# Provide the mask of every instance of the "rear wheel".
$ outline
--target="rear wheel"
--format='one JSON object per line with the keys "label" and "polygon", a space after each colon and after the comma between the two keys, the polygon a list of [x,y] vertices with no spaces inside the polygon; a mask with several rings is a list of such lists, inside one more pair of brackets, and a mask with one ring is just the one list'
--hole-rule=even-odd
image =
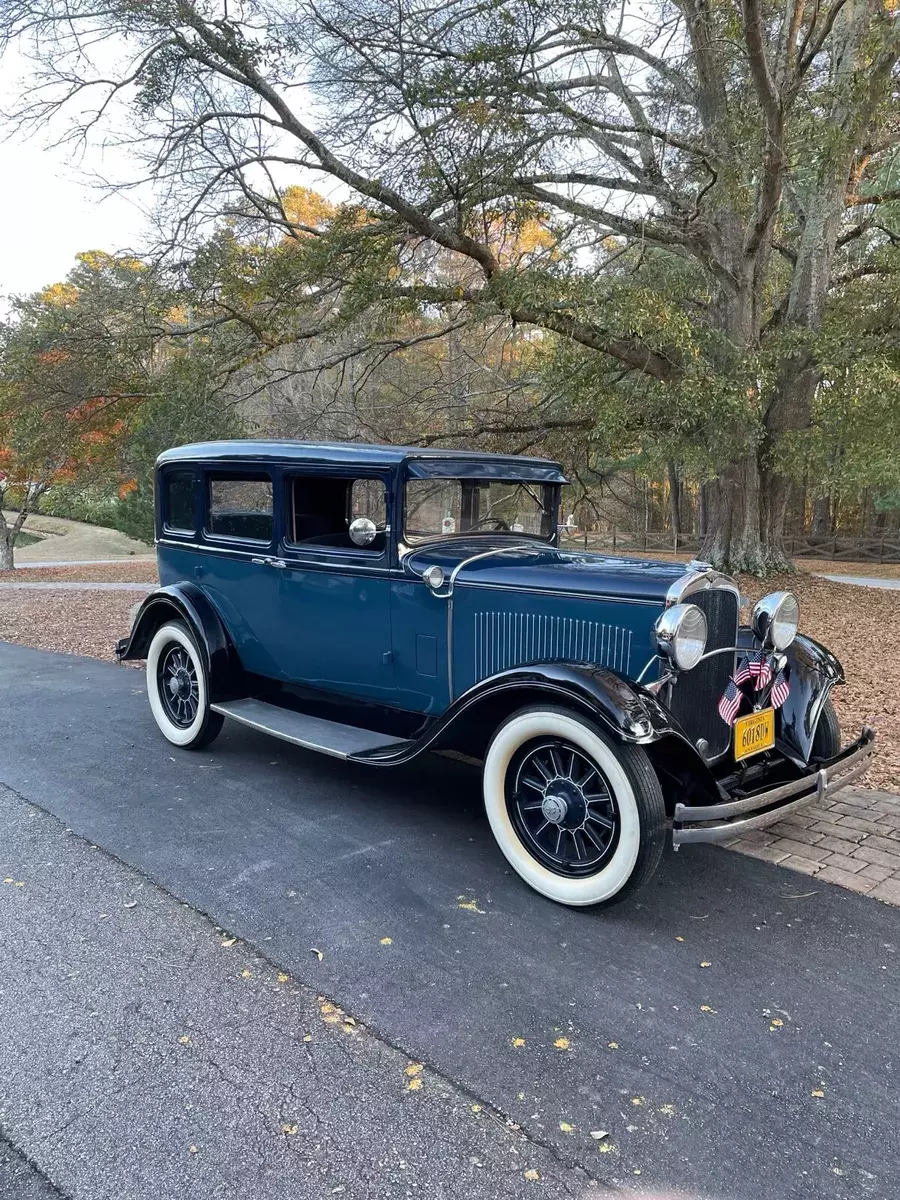
{"label": "rear wheel", "polygon": [[210,743],[220,732],[225,718],[210,710],[208,681],[203,658],[186,625],[179,621],[173,621],[162,626],[153,637],[148,651],[146,670],[148,696],[152,713],[160,730],[170,743],[185,749],[198,749]]}
{"label": "rear wheel", "polygon": [[512,867],[537,892],[560,903],[577,906],[618,903],[648,880],[660,862],[665,842],[666,816],[660,784],[643,749],[615,744],[593,724],[561,708],[526,708],[508,719],[496,732],[485,756],[483,782],[486,811],[497,843]]}

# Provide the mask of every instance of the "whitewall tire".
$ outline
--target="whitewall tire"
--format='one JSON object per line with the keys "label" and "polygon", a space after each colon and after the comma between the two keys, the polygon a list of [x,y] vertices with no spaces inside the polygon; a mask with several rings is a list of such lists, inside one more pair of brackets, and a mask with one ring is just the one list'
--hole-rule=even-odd
{"label": "whitewall tire", "polygon": [[208,680],[203,658],[186,625],[179,621],[172,621],[161,626],[152,639],[146,659],[147,688],[150,707],[159,729],[171,744],[187,749],[197,749],[211,742],[220,731],[224,718],[210,710]]}
{"label": "whitewall tire", "polygon": [[502,853],[521,878],[543,896],[571,907],[617,903],[647,881],[658,866],[665,845],[666,813],[659,781],[645,752],[638,747],[616,744],[595,725],[565,709],[536,706],[514,713],[495,733],[484,760],[483,789],[488,821]]}

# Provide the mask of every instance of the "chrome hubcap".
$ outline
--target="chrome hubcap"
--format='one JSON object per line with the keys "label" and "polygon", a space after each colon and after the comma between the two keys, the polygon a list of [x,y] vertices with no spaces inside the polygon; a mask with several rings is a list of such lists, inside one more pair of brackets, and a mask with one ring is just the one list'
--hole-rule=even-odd
{"label": "chrome hubcap", "polygon": [[568,805],[564,797],[556,795],[549,794],[544,797],[541,806],[541,811],[546,820],[555,824],[562,824],[566,817],[568,809]]}

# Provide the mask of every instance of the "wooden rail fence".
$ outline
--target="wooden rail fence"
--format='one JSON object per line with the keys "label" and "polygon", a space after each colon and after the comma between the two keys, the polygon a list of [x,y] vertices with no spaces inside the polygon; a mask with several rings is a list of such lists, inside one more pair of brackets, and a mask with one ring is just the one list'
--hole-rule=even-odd
{"label": "wooden rail fence", "polygon": [[[811,558],[841,562],[900,563],[900,535],[879,538],[843,536],[821,537],[789,537],[785,539],[786,552],[793,558]],[[700,541],[697,537],[686,536],[675,538],[670,534],[657,532],[635,533],[614,529],[606,533],[577,530],[573,535],[561,529],[561,545],[566,546],[582,545],[591,550],[606,550],[626,554],[631,551],[669,553],[699,553]]]}

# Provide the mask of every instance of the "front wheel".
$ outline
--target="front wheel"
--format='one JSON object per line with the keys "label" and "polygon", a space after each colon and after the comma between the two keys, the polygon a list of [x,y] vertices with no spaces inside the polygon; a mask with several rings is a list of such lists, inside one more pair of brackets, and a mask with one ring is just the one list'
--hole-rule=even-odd
{"label": "front wheel", "polygon": [[160,730],[170,743],[185,749],[198,749],[210,743],[220,732],[224,718],[210,709],[207,675],[202,657],[186,625],[179,621],[173,621],[162,626],[153,637],[147,654],[146,673],[148,696],[152,713]]}
{"label": "front wheel", "polygon": [[516,713],[498,728],[484,760],[483,789],[488,819],[501,851],[521,878],[542,895],[570,907],[618,903],[648,880],[659,865],[665,843],[666,815],[660,784],[645,752],[639,747],[615,744],[593,724],[563,709],[534,707]]}

